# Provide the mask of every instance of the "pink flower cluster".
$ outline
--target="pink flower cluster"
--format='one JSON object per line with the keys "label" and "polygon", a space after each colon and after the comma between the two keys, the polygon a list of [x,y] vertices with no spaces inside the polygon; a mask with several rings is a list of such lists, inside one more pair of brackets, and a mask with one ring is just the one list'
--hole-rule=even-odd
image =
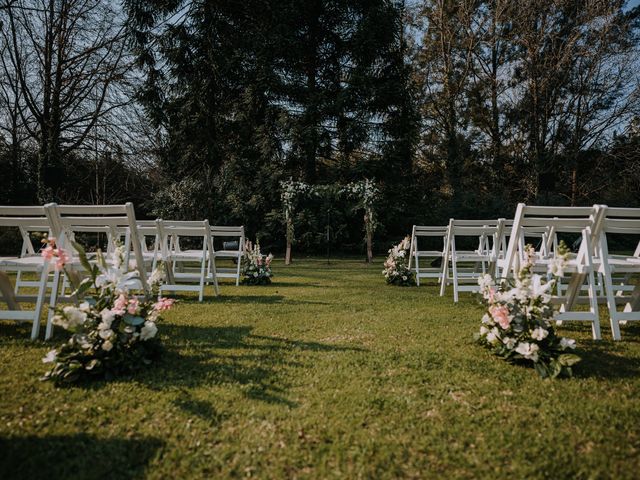
{"label": "pink flower cluster", "polygon": [[154,305],[154,310],[160,312],[166,311],[172,308],[173,305],[175,301],[176,300],[168,298],[162,297],[164,298],[159,298],[157,302]]}
{"label": "pink flower cluster", "polygon": [[509,314],[509,310],[505,305],[497,306],[494,305],[489,308],[489,312],[493,318],[502,328],[506,330],[509,326],[511,321]]}
{"label": "pink flower cluster", "polygon": [[115,301],[113,309],[110,311],[115,315],[123,315],[126,313],[133,315],[137,313],[139,306],[139,301],[136,297],[129,298],[122,292]]}
{"label": "pink flower cluster", "polygon": [[55,261],[55,269],[58,271],[62,270],[64,267],[71,259],[70,255],[63,249],[56,246],[56,240],[53,236],[43,241],[46,245],[41,251],[41,255],[48,263]]}

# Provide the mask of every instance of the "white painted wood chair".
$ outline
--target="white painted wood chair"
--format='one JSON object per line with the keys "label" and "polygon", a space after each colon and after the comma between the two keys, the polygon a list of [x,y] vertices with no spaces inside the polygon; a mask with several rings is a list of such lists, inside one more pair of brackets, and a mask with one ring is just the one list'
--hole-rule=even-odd
{"label": "white painted wood chair", "polygon": [[[219,293],[215,264],[208,270],[210,256],[213,249],[210,225],[207,220],[201,221],[170,221],[159,219],[157,223],[159,231],[162,258],[165,263],[167,272],[167,282],[161,286],[161,291],[198,291],[199,301],[203,301],[205,285],[213,282],[215,295]],[[202,239],[201,249],[190,249],[184,250],[180,248],[180,238],[197,239]],[[195,268],[191,267],[194,263],[199,265]]]}
{"label": "white painted wood chair", "polygon": [[[31,323],[31,339],[35,340],[39,333],[41,315],[45,305],[48,287],[49,267],[38,252],[33,248],[27,236],[28,247],[23,243],[22,251],[14,256],[0,257],[0,297],[7,305],[7,310],[0,310],[0,319]],[[49,231],[49,222],[45,212],[45,208],[41,206],[0,206],[0,227],[18,228],[23,231]],[[39,280],[32,282],[24,282],[23,286],[35,287],[35,294],[19,294],[11,287],[10,274],[18,276],[24,273],[34,274]],[[25,309],[24,303],[34,304],[33,309]]]}
{"label": "white painted wood chair", "polygon": [[[244,254],[245,240],[245,235],[244,226],[211,226],[212,243],[214,248],[210,263],[215,267],[216,274],[218,278],[230,278],[234,279],[238,287],[240,280],[242,259]],[[225,268],[216,265],[216,259],[223,259],[235,262],[235,266],[231,268]],[[215,238],[221,238],[223,248],[219,250],[215,250]]]}
{"label": "white painted wood chair", "polygon": [[[631,276],[640,274],[640,248],[637,247],[633,255],[626,255],[612,254],[609,250],[609,240],[615,236],[637,239],[640,234],[640,208],[619,208],[605,207],[604,212],[604,217],[597,247],[599,253],[595,261],[598,271],[602,274],[613,339],[617,341],[621,339],[620,325],[630,321],[640,321],[640,283],[633,284],[629,281]],[[616,275],[623,275],[622,279],[617,279]],[[618,309],[622,305],[622,312]]]}
{"label": "white painted wood chair", "polygon": [[[145,295],[150,295],[150,290],[145,271],[140,239],[138,234],[134,208],[131,202],[121,205],[58,205],[54,203],[48,204],[45,207],[52,231],[56,237],[58,246],[67,250],[72,257],[67,269],[81,274],[83,269],[71,242],[75,240],[76,234],[82,232],[101,232],[116,238],[119,232],[126,232],[127,241],[133,251],[135,264],[139,272],[139,285],[141,292]],[[66,282],[62,272],[55,272],[50,300],[50,310],[48,318],[45,339],[51,338],[53,331],[53,309],[58,302],[75,301],[73,297],[65,295],[65,290],[59,293],[60,281]],[[106,260],[111,261],[107,255]]]}
{"label": "white painted wood chair", "polygon": [[[416,283],[419,287],[421,278],[434,278],[438,279],[438,283],[442,282],[443,274],[446,271],[443,267],[443,260],[445,253],[448,231],[448,226],[424,226],[414,225],[412,229],[409,263],[409,269],[415,271]],[[437,249],[432,243],[438,239],[442,242],[442,249]],[[419,262],[422,260],[429,262],[432,266],[421,266]],[[432,249],[426,249],[420,245],[432,246]]]}
{"label": "white painted wood chair", "polygon": [[[451,274],[454,298],[454,303],[459,301],[459,292],[479,292],[479,287],[477,282],[480,275],[487,273],[493,273],[498,256],[500,241],[502,234],[502,220],[464,220],[450,219],[443,263],[443,280],[441,284],[440,295],[443,296],[449,281],[449,268],[451,268]],[[456,239],[468,239],[465,241],[478,242],[477,250],[461,250],[457,248]]]}
{"label": "white painted wood chair", "polygon": [[[560,234],[570,234],[579,235],[582,239],[578,252],[570,255],[564,272],[569,275],[567,286],[552,296],[552,303],[560,306],[560,310],[556,317],[556,321],[578,321],[591,323],[594,340],[601,338],[594,268],[594,245],[599,236],[602,223],[603,207],[597,205],[590,207],[565,207],[527,206],[521,203],[517,208],[507,250],[505,257],[497,262],[497,278],[514,278],[525,260],[526,253],[522,239],[527,230],[540,231],[546,228],[552,233],[546,236],[546,251],[541,248],[536,252],[534,271],[543,275],[547,273],[550,262],[554,261],[555,251],[551,251],[548,247],[554,236]],[[589,306],[586,311],[573,309],[577,304],[584,302]],[[582,289],[586,282],[587,297],[580,297]]]}

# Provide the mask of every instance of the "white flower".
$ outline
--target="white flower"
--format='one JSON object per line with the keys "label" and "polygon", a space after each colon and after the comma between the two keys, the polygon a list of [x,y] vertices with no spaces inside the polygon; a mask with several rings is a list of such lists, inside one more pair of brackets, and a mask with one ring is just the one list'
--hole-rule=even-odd
{"label": "white flower", "polygon": [[71,306],[67,306],[62,309],[65,319],[66,317],[68,327],[72,328],[81,325],[86,321],[87,315],[86,313],[75,307]]}
{"label": "white flower", "polygon": [[516,339],[514,338],[509,337],[505,337],[503,340],[504,345],[510,350],[511,350],[515,347],[516,343]]}
{"label": "white flower", "polygon": [[489,331],[488,327],[482,326],[480,328],[480,335],[486,335]]}
{"label": "white flower", "polygon": [[540,341],[547,337],[549,333],[546,329],[539,327],[537,327],[532,331],[531,336],[534,340]]}
{"label": "white flower", "polygon": [[405,281],[407,281],[407,276],[402,276],[402,280]]}
{"label": "white flower", "polygon": [[102,323],[99,325],[106,325],[106,328],[110,328],[112,323],[115,318],[115,314],[109,309],[105,308],[100,313],[100,317],[101,315]]}
{"label": "white flower", "polygon": [[478,278],[478,285],[480,286],[480,290],[483,291],[487,290],[490,288],[495,286],[495,284],[492,277],[488,274],[484,274]]}
{"label": "white flower", "polygon": [[86,313],[90,312],[91,308],[91,306],[87,301],[80,303],[79,308],[82,312],[86,312]]}
{"label": "white flower", "polygon": [[495,327],[488,333],[486,338],[488,342],[493,344],[494,343],[498,342],[500,339],[499,333],[498,329]]}
{"label": "white flower", "polygon": [[102,349],[106,351],[110,351],[113,347],[113,345],[111,341],[107,340],[105,341],[104,341],[102,345]]}
{"label": "white flower", "polygon": [[118,245],[114,250],[112,256],[112,262],[113,266],[117,269],[121,268],[124,262],[125,254],[125,249],[123,245]]}
{"label": "white flower", "polygon": [[113,330],[109,329],[100,329],[100,324],[99,327],[99,336],[104,340],[109,340],[114,334]]}
{"label": "white flower", "polygon": [[536,297],[540,297],[543,303],[548,303],[551,299],[551,295],[547,293],[549,289],[553,286],[553,282],[542,283],[542,277],[539,275],[532,275],[531,280],[530,288],[531,296]]}
{"label": "white flower", "polygon": [[101,269],[102,273],[96,277],[96,286],[99,288],[104,288],[113,287],[116,291],[123,292],[129,291],[131,289],[138,288],[140,284],[138,272],[135,271],[124,273],[118,268],[110,268],[106,269]]}
{"label": "white flower", "polygon": [[149,281],[150,285],[154,286],[155,285],[160,285],[165,279],[165,275],[166,277],[164,270],[160,268],[155,268],[157,269],[154,269],[149,279]]}
{"label": "white flower", "polygon": [[483,317],[482,318],[482,323],[485,324],[493,324],[493,322],[490,315],[486,313],[485,313]]}
{"label": "white flower", "polygon": [[42,358],[42,363],[52,363],[56,361],[57,353],[58,352],[54,349],[48,352],[45,357]]}
{"label": "white flower", "polygon": [[157,327],[155,323],[150,321],[146,321],[140,332],[140,339],[142,340],[146,340],[154,337],[157,333]]}
{"label": "white flower", "polygon": [[548,266],[548,272],[552,275],[558,277],[563,277],[566,266],[566,262],[564,257],[557,257],[552,260]]}
{"label": "white flower", "polygon": [[567,348],[571,349],[575,349],[576,347],[576,343],[574,339],[567,338],[563,337],[560,341],[560,345],[562,349],[567,349]]}
{"label": "white flower", "polygon": [[65,317],[61,315],[57,314],[52,318],[52,323],[65,329],[68,329],[69,325],[69,324]]}
{"label": "white flower", "polygon": [[521,355],[526,359],[532,360],[535,363],[538,359],[538,354],[539,348],[537,344],[533,343],[525,342],[520,342],[515,350],[515,351]]}

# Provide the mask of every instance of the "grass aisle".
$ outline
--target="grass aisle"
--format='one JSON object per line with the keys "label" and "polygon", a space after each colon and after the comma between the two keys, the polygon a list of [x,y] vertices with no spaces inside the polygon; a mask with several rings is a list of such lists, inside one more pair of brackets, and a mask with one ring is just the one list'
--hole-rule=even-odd
{"label": "grass aisle", "polygon": [[440,299],[436,287],[402,288],[385,286],[378,265],[369,268],[356,261],[335,261],[330,267],[320,261],[302,261],[288,268],[277,262],[275,283],[268,287],[222,286],[223,296],[199,304],[186,296],[159,327],[168,351],[161,363],[135,377],[62,390],[37,380],[46,368],[40,361],[50,346],[27,341],[26,329],[0,323],[0,478],[210,478],[235,477],[288,478],[636,478],[640,469],[640,325],[624,326],[622,343],[609,341],[608,323],[603,323],[604,342],[593,343],[588,325],[562,326],[560,333],[577,338],[584,361],[577,368],[577,379],[541,381],[532,369],[509,366],[472,343],[482,311],[470,294],[455,306],[450,295]]}

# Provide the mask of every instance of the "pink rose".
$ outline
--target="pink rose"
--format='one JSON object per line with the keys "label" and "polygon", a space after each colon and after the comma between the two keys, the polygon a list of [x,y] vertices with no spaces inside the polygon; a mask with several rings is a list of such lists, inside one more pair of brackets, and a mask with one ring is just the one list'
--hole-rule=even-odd
{"label": "pink rose", "polygon": [[59,271],[63,269],[66,263],[68,263],[71,259],[69,255],[66,251],[61,248],[57,248],[55,251],[55,255],[57,259],[55,265],[55,269]]}
{"label": "pink rose", "polygon": [[166,298],[159,298],[157,302],[154,305],[154,310],[161,312],[164,311],[169,310],[173,305],[175,300],[174,299]]}
{"label": "pink rose", "polygon": [[128,305],[127,310],[129,314],[134,315],[138,309],[139,303],[138,299],[134,298],[133,298],[129,301]]}
{"label": "pink rose", "polygon": [[54,250],[53,246],[49,245],[48,245],[41,251],[41,255],[48,263],[54,256]]}
{"label": "pink rose", "polygon": [[508,309],[504,306],[493,306],[489,308],[489,312],[494,319],[503,329],[507,329],[509,327],[511,320],[509,317],[509,313]]}
{"label": "pink rose", "polygon": [[124,314],[127,307],[128,302],[126,297],[124,294],[120,294],[118,298],[116,299],[114,303],[114,307],[111,311],[116,315],[122,315]]}

